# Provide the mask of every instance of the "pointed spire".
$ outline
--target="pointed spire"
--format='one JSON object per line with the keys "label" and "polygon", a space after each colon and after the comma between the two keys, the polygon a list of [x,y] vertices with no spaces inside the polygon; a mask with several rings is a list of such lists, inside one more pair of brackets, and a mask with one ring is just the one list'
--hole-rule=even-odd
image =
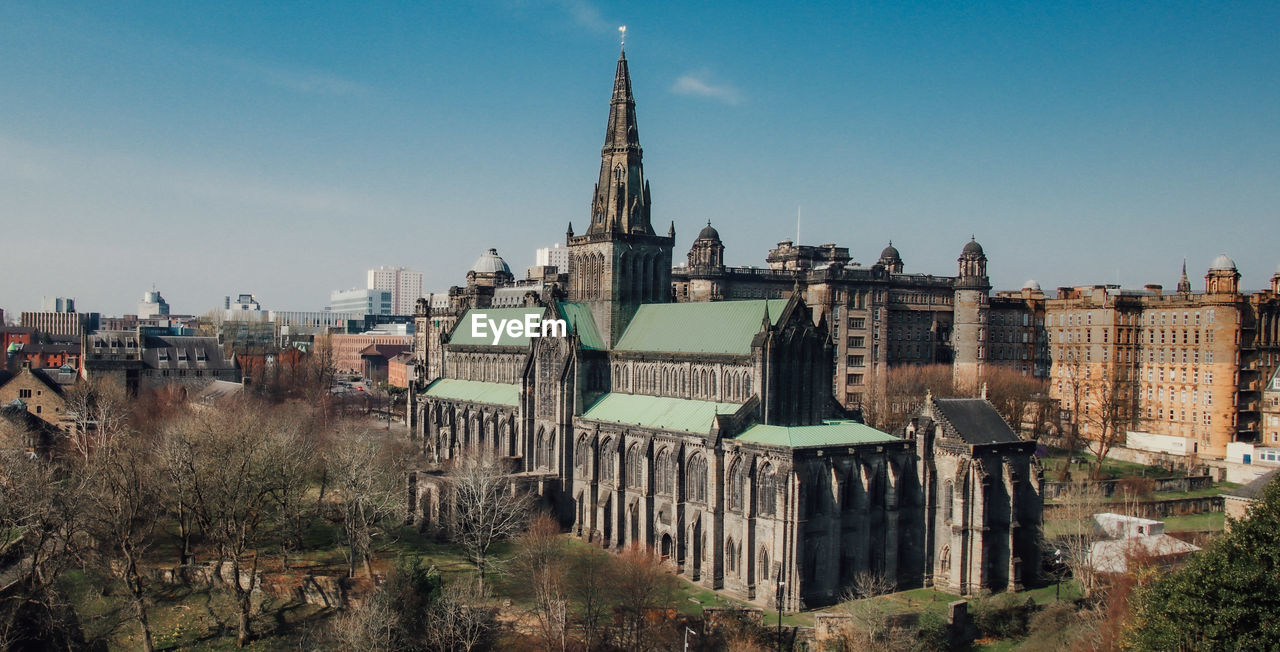
{"label": "pointed spire", "polygon": [[649,186],[643,175],[642,152],[639,142],[634,100],[625,52],[618,59],[604,144],[601,151],[602,159],[599,178],[592,202],[592,214],[587,233],[635,233],[654,235],[649,219]]}
{"label": "pointed spire", "polygon": [[675,237],[675,232],[674,221],[672,221],[670,225],[668,236],[670,238],[674,239]]}
{"label": "pointed spire", "polygon": [[1181,294],[1191,294],[1191,286],[1186,269],[1186,259],[1184,258],[1182,265],[1181,275],[1177,287],[1177,292]]}

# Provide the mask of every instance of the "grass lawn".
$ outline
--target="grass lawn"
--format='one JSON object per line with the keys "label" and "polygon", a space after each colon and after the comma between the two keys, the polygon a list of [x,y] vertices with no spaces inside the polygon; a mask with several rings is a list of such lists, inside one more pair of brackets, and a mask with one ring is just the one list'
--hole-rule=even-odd
{"label": "grass lawn", "polygon": [[1200,514],[1181,516],[1171,516],[1164,519],[1166,532],[1201,531],[1222,531],[1225,526],[1225,512],[1210,512]]}

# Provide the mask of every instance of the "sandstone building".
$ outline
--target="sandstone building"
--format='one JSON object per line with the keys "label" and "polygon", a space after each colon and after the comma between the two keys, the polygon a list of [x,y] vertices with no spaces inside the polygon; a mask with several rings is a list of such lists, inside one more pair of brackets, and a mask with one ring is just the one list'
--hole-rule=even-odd
{"label": "sandstone building", "polygon": [[[853,320],[845,309],[850,305],[887,323],[893,276],[886,266],[856,272],[868,278],[866,296],[848,297],[838,282],[807,281],[782,268],[787,284],[770,279],[769,293],[745,298],[726,286],[705,301],[671,302],[674,227],[654,232],[627,61],[623,55],[617,64],[600,170],[585,230],[567,229],[569,269],[520,286],[495,251],[481,258],[467,275],[467,287],[419,301],[415,327],[411,430],[426,457],[440,464],[469,451],[505,456],[573,533],[605,547],[650,545],[690,580],[768,605],[781,584],[787,609],[836,601],[858,573],[871,572],[905,587],[935,583],[958,592],[1011,589],[1036,575],[1041,508],[1040,471],[1028,444],[1020,441],[985,400],[934,402],[897,436],[877,431],[852,418],[832,396],[833,359],[846,345],[834,342],[832,322]],[[430,472],[414,473],[411,509],[416,520],[429,526],[440,510]],[[565,336],[532,336],[476,326],[479,322],[564,320]],[[975,242],[967,251],[964,290],[986,296],[985,265]],[[824,255],[833,261],[848,255],[833,247],[807,251],[789,246],[777,256],[784,269]],[[953,280],[931,293],[899,297],[932,316],[932,298],[954,300]],[[704,229],[694,247],[703,262],[719,260],[714,230]],[[965,323],[982,323],[991,308],[976,294]],[[988,353],[977,346],[969,354],[979,366]],[[825,304],[825,292],[842,294]]]}
{"label": "sandstone building", "polygon": [[1059,289],[1057,298],[1045,302],[1053,365],[1050,390],[1083,436],[1090,438],[1117,435],[1122,444],[1127,430],[1188,438],[1190,452],[1222,458],[1232,441],[1263,442],[1263,389],[1280,364],[1280,271],[1272,278],[1269,290],[1250,294],[1241,293],[1236,265],[1228,256],[1219,255],[1206,273],[1204,293],[1193,293],[1184,268],[1176,293],[1165,293],[1160,285],[1150,285],[1139,291],[1101,285]]}

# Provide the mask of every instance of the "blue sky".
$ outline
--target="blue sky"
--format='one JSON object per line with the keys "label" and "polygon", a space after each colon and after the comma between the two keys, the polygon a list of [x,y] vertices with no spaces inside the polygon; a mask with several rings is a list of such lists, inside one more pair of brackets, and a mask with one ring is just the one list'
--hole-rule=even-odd
{"label": "blue sky", "polygon": [[487,247],[496,247],[516,271],[532,264],[533,249],[561,239],[568,221],[584,224],[599,160],[620,24],[628,25],[627,43],[655,224],[677,223],[677,260],[708,218],[721,230],[730,264],[761,264],[769,247],[795,235],[798,206],[804,243],[837,242],[868,265],[891,238],[911,271],[952,275],[970,233],[985,246],[996,288],[1015,288],[1031,277],[1043,285],[1175,283],[1184,256],[1196,285],[1216,253],[1234,257],[1250,291],[1266,286],[1280,259],[1280,3],[844,3],[609,3],[584,0],[494,0],[469,3],[0,3],[0,306],[12,313],[37,308],[42,295],[75,296],[81,309],[126,314],[154,283],[178,312],[204,313],[230,294],[253,291],[269,309],[320,309],[331,290],[362,285],[367,267],[403,264],[426,272],[428,291],[462,283],[467,266]]}

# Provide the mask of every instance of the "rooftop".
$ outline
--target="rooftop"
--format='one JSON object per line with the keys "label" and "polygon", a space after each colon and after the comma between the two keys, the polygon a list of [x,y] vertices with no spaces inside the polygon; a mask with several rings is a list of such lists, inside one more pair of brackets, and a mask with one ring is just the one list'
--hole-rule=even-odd
{"label": "rooftop", "polygon": [[751,353],[751,343],[766,321],[773,326],[777,324],[789,300],[783,299],[772,299],[642,305],[615,347],[620,351],[746,355]]}
{"label": "rooftop", "polygon": [[900,439],[859,422],[850,420],[825,420],[822,425],[800,426],[789,427],[770,425],[754,425],[735,438],[739,441],[764,444],[793,448],[850,445],[896,442]]}
{"label": "rooftop", "polygon": [[742,407],[738,404],[618,393],[604,394],[583,413],[582,418],[627,425],[700,434],[710,434],[717,414],[732,414]]}
{"label": "rooftop", "polygon": [[516,406],[519,404],[520,386],[515,384],[496,383],[442,378],[436,380],[425,390],[424,395],[437,398],[469,401],[500,405]]}

